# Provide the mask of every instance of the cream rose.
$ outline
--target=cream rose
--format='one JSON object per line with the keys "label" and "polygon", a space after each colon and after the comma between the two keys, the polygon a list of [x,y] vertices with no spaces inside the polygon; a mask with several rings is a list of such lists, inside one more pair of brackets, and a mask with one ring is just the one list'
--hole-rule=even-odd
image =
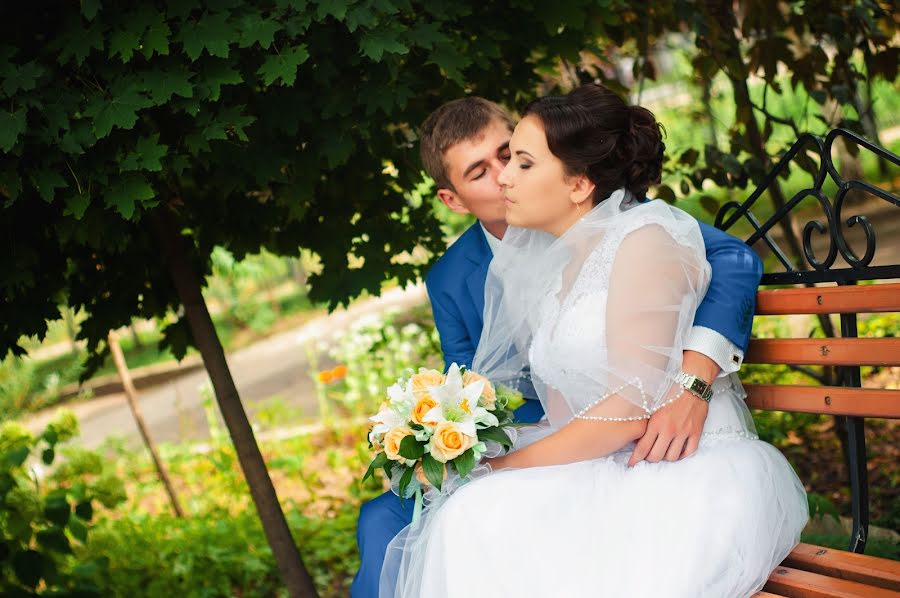
{"label": "cream rose", "polygon": [[444,375],[440,372],[436,370],[432,370],[420,369],[419,373],[413,375],[411,378],[412,391],[416,397],[420,397],[429,393],[429,387],[440,386],[444,381]]}
{"label": "cream rose", "polygon": [[493,410],[496,399],[496,392],[494,387],[489,380],[477,373],[470,371],[466,371],[463,377],[463,384],[467,386],[467,385],[481,381],[484,381],[484,387],[482,391],[482,396],[483,398],[482,405],[489,410]]}
{"label": "cream rose", "polygon": [[384,438],[384,450],[388,459],[395,461],[403,461],[406,459],[399,455],[399,450],[402,440],[407,436],[414,435],[413,430],[406,426],[397,426],[388,431]]}
{"label": "cream rose", "polygon": [[475,444],[476,439],[462,433],[454,422],[442,422],[436,426],[431,442],[431,455],[440,462],[445,463],[457,457]]}
{"label": "cream rose", "polygon": [[418,399],[411,413],[411,418],[413,422],[421,425],[434,426],[435,424],[431,422],[425,422],[424,419],[425,415],[432,409],[437,406],[437,403],[430,395],[426,394]]}

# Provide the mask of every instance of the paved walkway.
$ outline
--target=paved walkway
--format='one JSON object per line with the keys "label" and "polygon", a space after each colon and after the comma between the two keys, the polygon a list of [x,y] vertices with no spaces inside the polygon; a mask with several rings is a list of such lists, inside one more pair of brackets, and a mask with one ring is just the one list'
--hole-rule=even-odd
{"label": "paved walkway", "polygon": [[[277,395],[283,397],[286,405],[311,417],[316,416],[316,401],[306,347],[328,338],[361,317],[393,308],[406,309],[425,303],[428,299],[423,285],[387,291],[380,297],[354,303],[349,309],[342,309],[310,321],[298,328],[278,334],[229,354],[227,359],[245,407],[252,411],[254,404]],[[173,442],[208,439],[209,433],[199,389],[208,379],[205,370],[199,370],[172,380],[163,385],[139,391],[143,414],[157,442]],[[128,446],[140,446],[139,435],[123,394],[118,393],[96,399],[62,406],[75,412],[81,424],[80,444],[89,447],[98,447],[110,436],[124,437]],[[39,433],[59,407],[42,411],[23,423],[30,429]]]}

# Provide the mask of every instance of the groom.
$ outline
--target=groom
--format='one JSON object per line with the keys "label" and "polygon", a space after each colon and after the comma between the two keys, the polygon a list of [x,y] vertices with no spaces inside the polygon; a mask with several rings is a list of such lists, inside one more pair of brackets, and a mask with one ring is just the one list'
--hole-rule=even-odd
{"label": "groom", "polygon": [[[474,215],[477,220],[434,265],[425,279],[446,363],[471,364],[481,335],[485,280],[493,252],[506,231],[505,202],[497,177],[509,161],[509,142],[514,125],[511,115],[498,105],[474,96],[448,102],[433,112],[422,125],[420,150],[424,167],[436,183],[438,198],[455,213]],[[710,384],[717,377],[739,369],[750,334],[756,291],[762,272],[761,260],[743,242],[713,227],[699,223],[712,271],[710,287],[696,314],[693,329],[684,350],[682,370]],[[362,565],[351,587],[351,598],[376,598],[385,549],[392,538],[412,520],[412,501],[402,501],[389,491],[361,507],[357,535]],[[696,451],[709,404],[686,391],[680,398],[652,415],[645,434],[636,444],[629,465],[642,461],[680,460]],[[540,403],[532,398],[515,412],[517,421],[533,424],[544,415]]]}

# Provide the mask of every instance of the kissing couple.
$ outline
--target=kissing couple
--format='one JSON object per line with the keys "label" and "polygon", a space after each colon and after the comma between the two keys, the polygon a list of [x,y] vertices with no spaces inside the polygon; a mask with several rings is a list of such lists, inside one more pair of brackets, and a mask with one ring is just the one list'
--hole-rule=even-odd
{"label": "kissing couple", "polygon": [[804,488],[782,454],[757,438],[737,375],[749,337],[761,263],[744,243],[659,200],[646,200],[647,189],[660,181],[664,151],[661,127],[649,110],[631,105],[602,85],[588,84],[562,96],[543,97],[525,106],[517,125],[504,109],[482,98],[465,98],[440,106],[422,125],[421,150],[424,166],[436,183],[438,196],[451,210],[478,218],[429,271],[426,281],[446,363],[468,366],[496,383],[514,385],[527,376],[532,397],[514,414],[524,427],[510,453],[487,460],[489,471],[423,511],[421,519],[412,526],[412,503],[389,492],[363,505],[357,529],[362,565],[351,587],[352,598],[556,597],[569,596],[724,598],[752,596],[797,543],[809,516]]}

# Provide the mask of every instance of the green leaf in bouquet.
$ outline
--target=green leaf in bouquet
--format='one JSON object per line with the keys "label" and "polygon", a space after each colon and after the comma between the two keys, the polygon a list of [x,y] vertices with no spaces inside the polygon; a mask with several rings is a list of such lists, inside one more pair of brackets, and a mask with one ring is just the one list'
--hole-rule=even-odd
{"label": "green leaf in bouquet", "polygon": [[362,480],[363,483],[370,477],[374,475],[374,471],[379,468],[384,466],[388,461],[386,454],[382,451],[373,459],[368,468]]}
{"label": "green leaf in bouquet", "polygon": [[402,475],[400,479],[399,486],[399,493],[400,497],[404,497],[408,498],[406,491],[412,479],[414,468],[407,467]]}
{"label": "green leaf in bouquet", "polygon": [[395,466],[400,465],[394,461],[389,460],[384,464],[383,468],[386,479],[391,479],[393,474],[393,470]]}
{"label": "green leaf in bouquet", "polygon": [[457,472],[461,478],[465,478],[472,470],[475,466],[474,451],[470,448],[453,460],[452,462]]}
{"label": "green leaf in bouquet", "polygon": [[425,454],[422,459],[422,466],[426,478],[433,487],[440,491],[442,485],[444,473],[444,464],[438,461],[429,454]]}
{"label": "green leaf in bouquet", "polygon": [[479,431],[478,434],[479,439],[483,441],[488,440],[497,442],[503,446],[508,450],[513,446],[512,442],[506,433],[500,427],[491,427]]}
{"label": "green leaf in bouquet", "polygon": [[414,430],[415,431],[422,431],[426,428],[423,425],[415,423],[410,423],[409,425],[410,429]]}
{"label": "green leaf in bouquet", "polygon": [[501,402],[502,408],[513,411],[524,405],[525,401],[523,394],[519,391],[508,387],[504,385],[498,385],[496,389],[496,393],[499,401]]}
{"label": "green leaf in bouquet", "polygon": [[400,444],[398,452],[403,458],[415,460],[421,458],[425,452],[425,445],[416,440],[415,436],[410,435],[403,438]]}

